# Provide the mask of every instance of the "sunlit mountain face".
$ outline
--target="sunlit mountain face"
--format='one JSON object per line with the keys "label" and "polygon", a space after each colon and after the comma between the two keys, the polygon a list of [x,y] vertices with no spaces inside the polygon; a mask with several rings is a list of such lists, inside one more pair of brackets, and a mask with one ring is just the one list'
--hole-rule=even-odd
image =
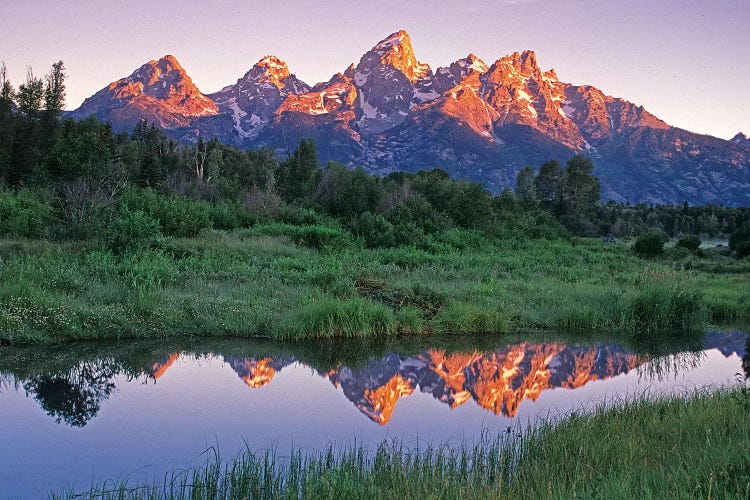
{"label": "sunlit mountain face", "polygon": [[202,94],[173,55],[146,63],[127,77],[109,84],[67,115],[79,120],[92,115],[111,122],[115,131],[130,131],[141,118],[163,128],[169,136],[187,143],[214,138],[242,148],[273,147],[284,157],[300,138],[314,138],[323,164],[331,160],[383,174],[396,170],[414,171],[439,166],[455,177],[479,181],[495,191],[514,186],[517,174],[526,165],[538,165],[553,158],[564,162],[578,151],[593,157],[604,198],[632,202],[750,205],[750,140],[741,133],[729,141],[693,133],[672,127],[640,106],[589,85],[574,85],[560,80],[554,69],[542,70],[534,51],[515,52],[488,64],[472,54],[435,70],[416,58],[409,34],[400,30],[379,41],[356,62],[326,81],[311,86],[298,79],[283,60],[270,54],[259,61],[237,81],[210,95]]}

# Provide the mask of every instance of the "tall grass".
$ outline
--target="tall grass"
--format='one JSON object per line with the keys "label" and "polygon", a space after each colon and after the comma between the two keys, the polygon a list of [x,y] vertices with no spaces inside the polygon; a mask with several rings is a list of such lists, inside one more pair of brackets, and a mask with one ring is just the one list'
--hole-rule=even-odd
{"label": "tall grass", "polygon": [[187,335],[294,338],[440,333],[516,332],[528,329],[552,329],[573,332],[609,331],[625,337],[653,338],[668,335],[689,336],[713,322],[750,320],[750,299],[747,274],[715,274],[694,270],[681,271],[657,262],[644,263],[624,246],[604,246],[596,240],[488,240],[481,242],[470,240],[465,246],[432,242],[423,247],[364,249],[350,241],[338,247],[343,231],[303,225],[291,232],[288,225],[276,224],[228,233],[210,230],[195,238],[161,238],[148,248],[135,248],[116,253],[95,242],[85,244],[0,240],[0,339],[13,342],[108,338],[145,338]]}
{"label": "tall grass", "polygon": [[[508,433],[486,438],[480,443],[458,447],[434,446],[418,449],[406,448],[395,442],[385,442],[373,452],[357,446],[342,450],[332,449],[306,455],[296,451],[285,457],[274,451],[256,453],[250,450],[226,465],[214,455],[204,466],[167,475],[162,483],[143,486],[126,482],[97,484],[84,494],[87,498],[194,498],[212,499],[245,498],[726,498],[746,498],[750,493],[750,396],[740,388],[651,401],[643,398],[612,407],[602,406],[591,414],[570,416],[560,422],[548,421],[526,430],[510,429]],[[72,498],[72,494],[52,494],[58,498]]]}

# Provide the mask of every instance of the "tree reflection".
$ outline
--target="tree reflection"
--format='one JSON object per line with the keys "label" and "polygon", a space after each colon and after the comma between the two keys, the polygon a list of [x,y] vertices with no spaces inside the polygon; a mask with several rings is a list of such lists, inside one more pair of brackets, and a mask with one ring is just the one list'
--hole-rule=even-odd
{"label": "tree reflection", "polygon": [[64,422],[70,426],[83,427],[99,413],[102,402],[108,398],[115,388],[114,378],[119,372],[119,367],[113,362],[106,360],[98,360],[89,362],[81,362],[66,372],[33,376],[23,384],[25,391],[33,396],[40,405],[42,409],[58,423]]}

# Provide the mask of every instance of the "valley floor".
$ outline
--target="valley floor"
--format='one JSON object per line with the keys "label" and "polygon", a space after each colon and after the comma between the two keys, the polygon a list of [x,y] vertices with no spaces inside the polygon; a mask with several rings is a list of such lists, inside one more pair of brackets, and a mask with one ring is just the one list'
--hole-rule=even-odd
{"label": "valley floor", "polygon": [[115,254],[95,243],[12,240],[0,240],[0,342],[14,343],[123,338],[156,338],[176,336],[262,336],[283,339],[382,336],[418,334],[504,333],[534,329],[553,329],[569,331],[604,331],[630,338],[657,339],[669,331],[679,335],[704,330],[707,324],[750,320],[750,266],[745,261],[689,256],[676,260],[645,260],[635,257],[628,245],[604,244],[599,239],[521,240],[487,240],[477,232],[454,229],[433,237],[419,246],[367,249],[345,240],[311,238],[301,227],[270,224],[231,232],[208,231],[193,239],[163,238],[153,246]]}

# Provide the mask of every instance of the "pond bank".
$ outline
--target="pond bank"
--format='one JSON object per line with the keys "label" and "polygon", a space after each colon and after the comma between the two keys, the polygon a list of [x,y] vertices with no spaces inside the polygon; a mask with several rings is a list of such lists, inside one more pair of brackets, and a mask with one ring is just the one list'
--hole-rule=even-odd
{"label": "pond bank", "polygon": [[681,336],[704,332],[706,324],[750,320],[749,274],[742,269],[726,270],[714,261],[691,263],[692,268],[666,261],[643,261],[623,245],[604,245],[598,240],[487,240],[469,231],[455,241],[435,242],[428,247],[312,249],[281,235],[264,234],[263,227],[229,233],[214,232],[195,239],[163,239],[155,247],[114,254],[92,244],[0,240],[0,343],[56,342],[85,339],[157,338],[188,336],[248,337],[262,336],[280,339],[313,339],[325,337],[358,337],[517,332],[529,329],[580,332],[611,331],[622,338],[663,336],[667,330]]}

